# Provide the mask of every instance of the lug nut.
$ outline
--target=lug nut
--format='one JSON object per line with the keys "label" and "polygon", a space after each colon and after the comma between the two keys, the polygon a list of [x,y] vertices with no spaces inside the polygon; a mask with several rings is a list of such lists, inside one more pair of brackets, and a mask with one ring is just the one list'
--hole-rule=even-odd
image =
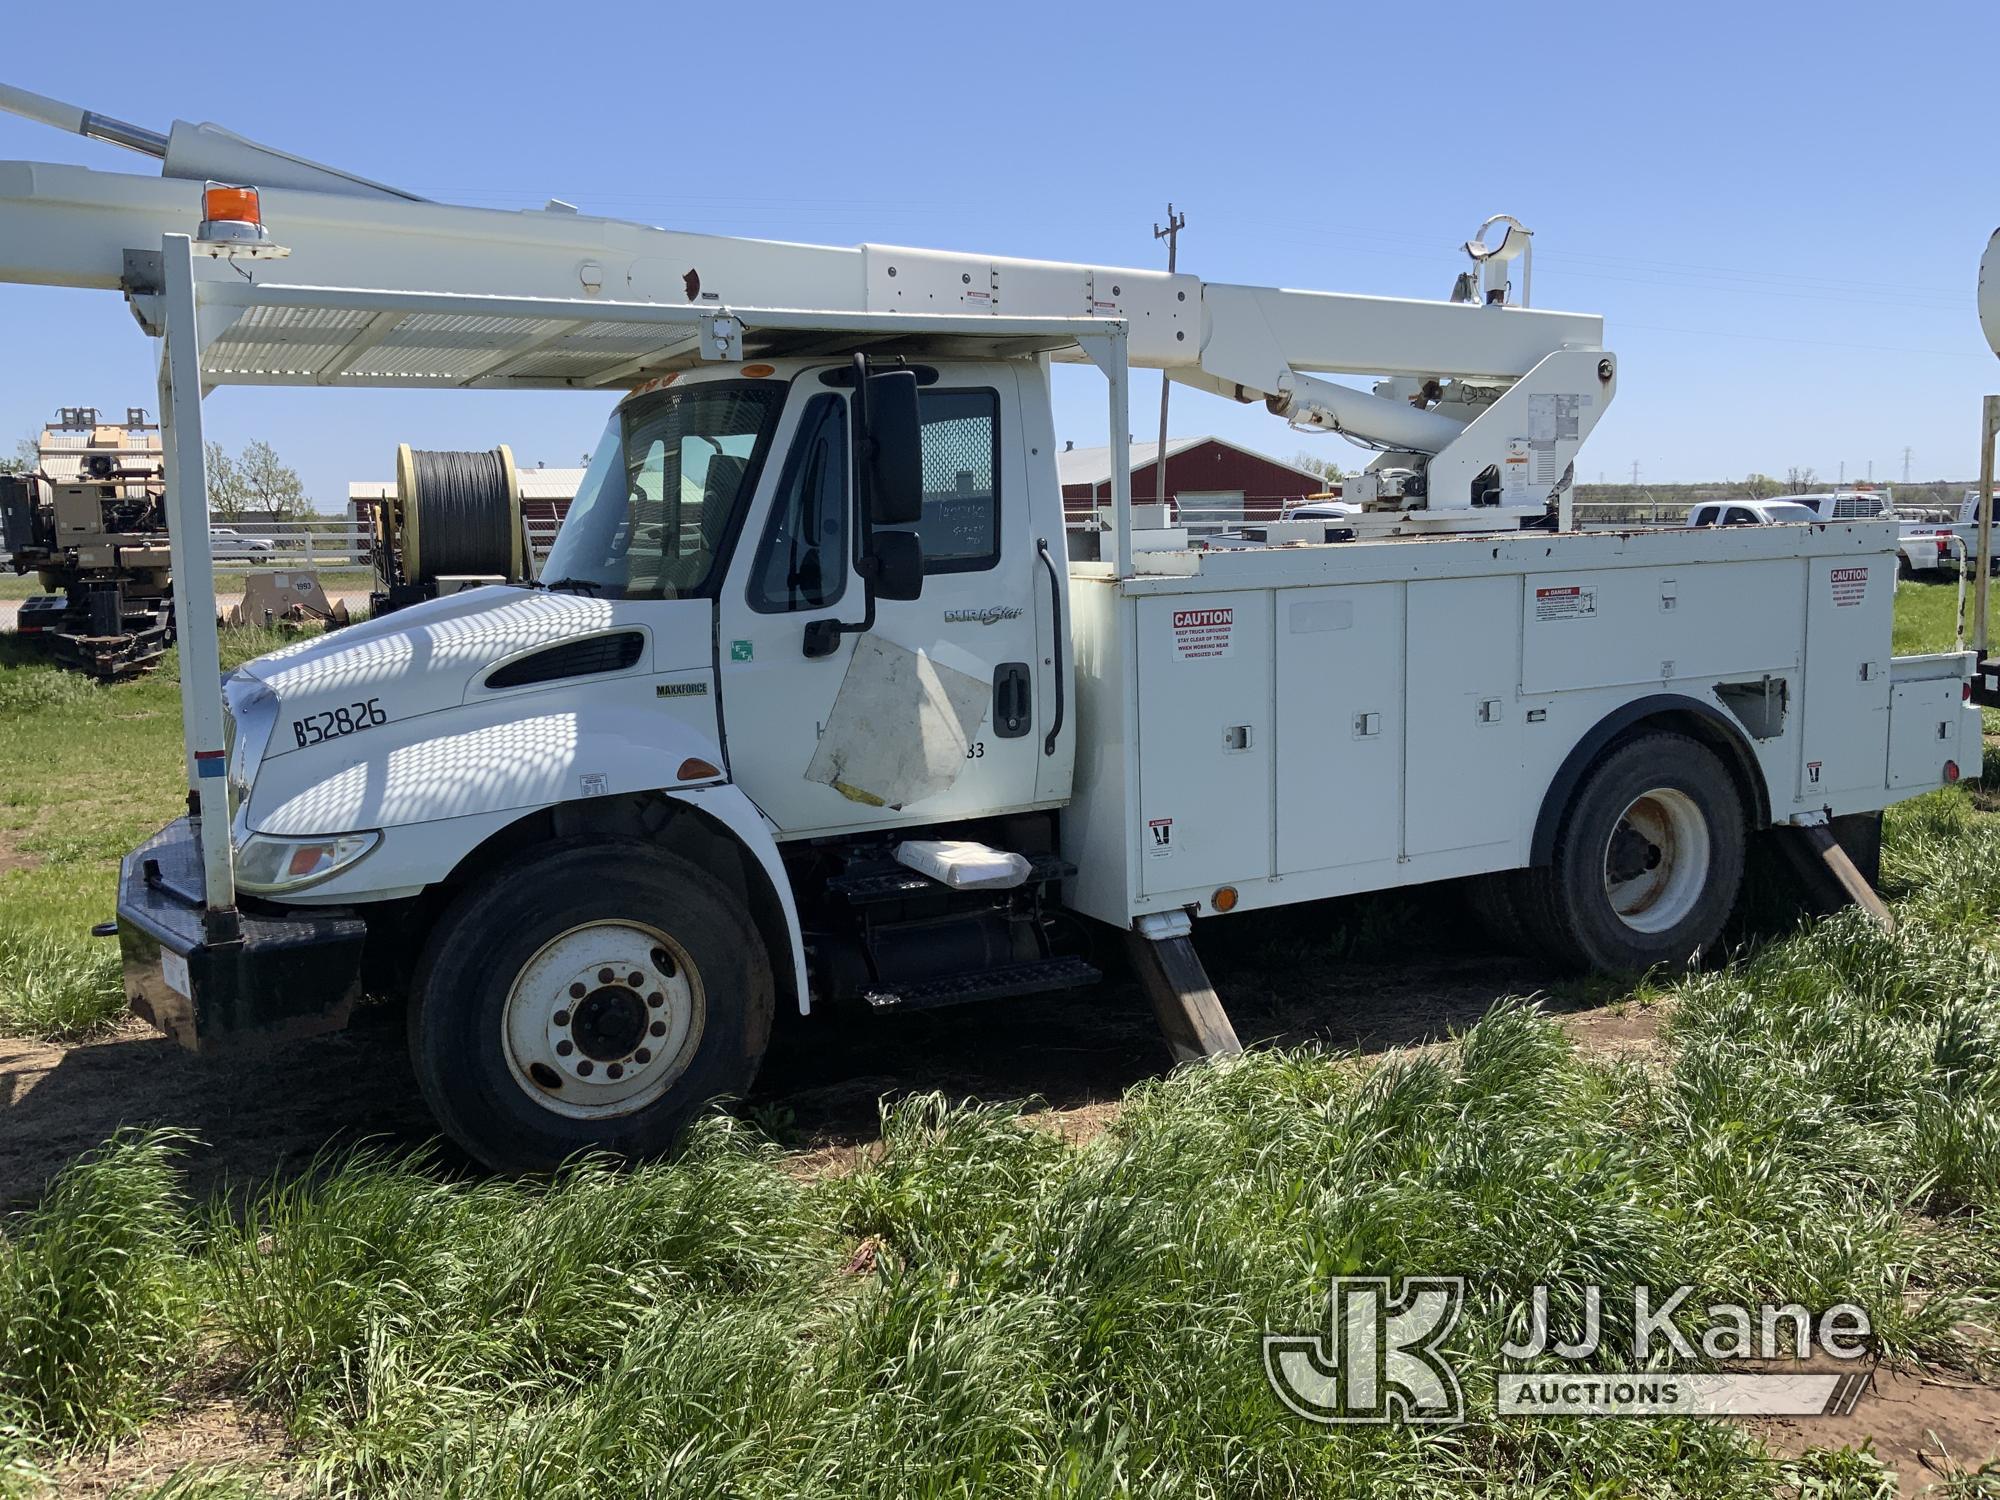
{"label": "lug nut", "polygon": [[583,999],[587,992],[586,986],[580,982],[575,982],[568,988],[571,999]]}
{"label": "lug nut", "polygon": [[594,1072],[594,1064],[588,1059],[580,1061],[577,1065],[578,1076],[588,1077]]}
{"label": "lug nut", "polygon": [[667,1029],[665,1021],[656,1021],[651,1024],[649,1030],[651,1035],[655,1037],[663,1037],[666,1033]]}
{"label": "lug nut", "polygon": [[608,1065],[607,1070],[607,1076],[613,1079],[621,1078],[623,1070],[620,1064],[613,1063]]}
{"label": "lug nut", "polygon": [[565,1039],[557,1042],[555,1049],[557,1055],[565,1057],[570,1056],[575,1049],[571,1041]]}
{"label": "lug nut", "polygon": [[645,983],[645,976],[637,971],[633,971],[628,978],[628,986],[634,989],[640,988]]}
{"label": "lug nut", "polygon": [[651,1053],[649,1049],[641,1047],[634,1053],[634,1060],[641,1065],[651,1062]]}
{"label": "lug nut", "polygon": [[660,1008],[664,1003],[664,997],[662,993],[658,992],[653,992],[647,996],[647,1004],[652,1008]]}
{"label": "lug nut", "polygon": [[557,1010],[553,1016],[553,1022],[556,1026],[565,1027],[569,1025],[571,1018],[570,1012],[566,1010]]}
{"label": "lug nut", "polygon": [[615,975],[613,970],[607,967],[598,970],[598,979],[600,984],[609,985],[614,981]]}

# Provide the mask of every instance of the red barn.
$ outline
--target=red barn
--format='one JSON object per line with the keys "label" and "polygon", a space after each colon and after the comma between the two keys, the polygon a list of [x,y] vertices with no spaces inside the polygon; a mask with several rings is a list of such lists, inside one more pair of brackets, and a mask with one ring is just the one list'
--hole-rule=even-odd
{"label": "red barn", "polygon": [[[1277,519],[1287,505],[1329,488],[1322,476],[1210,436],[1169,439],[1166,451],[1167,496],[1177,523],[1205,529],[1247,521]],[[1075,520],[1089,515],[1095,506],[1110,504],[1110,448],[1066,446],[1056,457],[1067,516]],[[1130,446],[1133,503],[1152,504],[1156,493],[1155,442],[1133,442]]]}

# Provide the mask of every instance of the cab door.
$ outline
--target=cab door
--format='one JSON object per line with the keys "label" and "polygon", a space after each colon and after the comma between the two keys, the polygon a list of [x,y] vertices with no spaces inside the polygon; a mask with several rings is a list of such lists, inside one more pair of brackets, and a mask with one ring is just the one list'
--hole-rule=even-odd
{"label": "cab door", "polygon": [[873,628],[842,632],[828,655],[807,655],[807,625],[820,619],[859,624],[868,599],[855,565],[861,527],[855,501],[851,381],[840,368],[798,376],[775,453],[745,524],[719,608],[718,654],[730,775],[787,837],[974,817],[1032,806],[1050,706],[1038,691],[1037,628],[1048,601],[1038,597],[1015,377],[1004,365],[921,371],[923,514],[916,526],[926,554],[924,587],[915,601],[876,600]]}

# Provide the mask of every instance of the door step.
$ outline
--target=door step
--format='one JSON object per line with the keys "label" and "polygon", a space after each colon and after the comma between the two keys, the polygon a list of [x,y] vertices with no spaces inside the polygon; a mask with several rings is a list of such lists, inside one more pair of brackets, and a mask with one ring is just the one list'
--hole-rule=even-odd
{"label": "door step", "polygon": [[[902,899],[911,896],[950,889],[930,877],[888,858],[853,861],[843,872],[826,879],[826,888],[855,905]],[[1075,874],[1075,867],[1056,855],[1029,855],[1031,870],[1022,885],[1069,878]]]}
{"label": "door step", "polygon": [[906,1011],[1035,994],[1090,985],[1101,980],[1101,972],[1079,957],[1055,957],[974,971],[868,991],[863,996],[870,1008],[882,1011]]}

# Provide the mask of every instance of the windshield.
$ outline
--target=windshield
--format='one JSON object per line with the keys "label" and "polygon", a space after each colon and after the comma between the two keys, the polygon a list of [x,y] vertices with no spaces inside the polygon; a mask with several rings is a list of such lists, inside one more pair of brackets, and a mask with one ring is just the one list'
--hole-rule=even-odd
{"label": "windshield", "polygon": [[540,575],[551,587],[586,586],[614,597],[677,598],[707,592],[740,511],[752,491],[787,387],[778,381],[714,381],[627,399],[612,416]]}

